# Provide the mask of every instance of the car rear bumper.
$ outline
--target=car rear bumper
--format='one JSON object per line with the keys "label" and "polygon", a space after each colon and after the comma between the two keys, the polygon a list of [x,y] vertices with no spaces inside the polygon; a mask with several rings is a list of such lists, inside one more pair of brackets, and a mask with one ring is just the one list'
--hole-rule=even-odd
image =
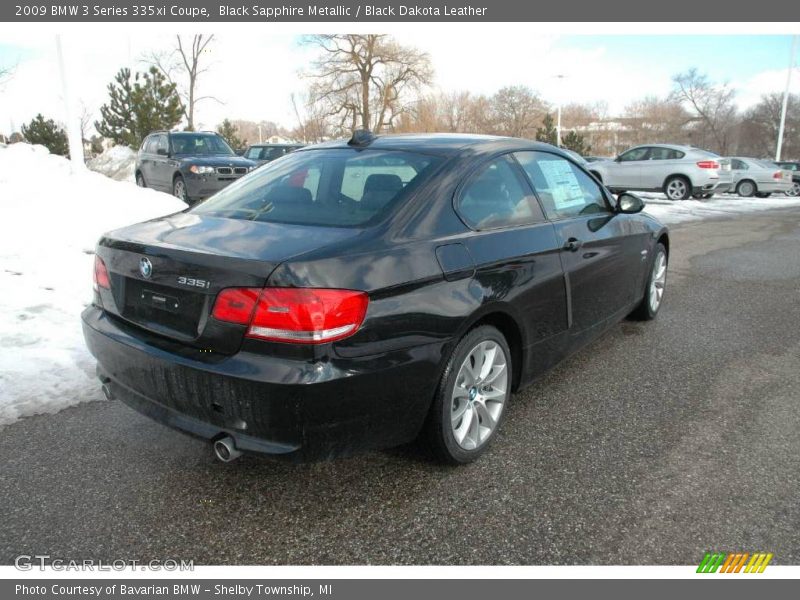
{"label": "car rear bumper", "polygon": [[415,438],[425,420],[438,379],[445,344],[433,344],[361,358],[327,358],[318,362],[273,357],[242,351],[230,357],[192,358],[159,348],[148,335],[93,306],[82,313],[84,337],[91,352],[97,359],[97,375],[113,397],[160,423],[210,441],[229,435],[240,450],[278,455],[298,460],[313,460],[402,444]]}

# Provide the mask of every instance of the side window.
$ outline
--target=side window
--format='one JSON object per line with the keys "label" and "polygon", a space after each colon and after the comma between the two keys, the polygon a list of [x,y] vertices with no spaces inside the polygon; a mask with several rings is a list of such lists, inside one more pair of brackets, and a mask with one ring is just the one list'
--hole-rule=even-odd
{"label": "side window", "polygon": [[457,201],[457,208],[461,217],[474,229],[483,229],[528,224],[544,220],[535,198],[528,193],[509,158],[504,156],[493,160],[479,169],[462,190]]}
{"label": "side window", "polygon": [[624,162],[644,160],[646,155],[648,151],[648,147],[638,147],[621,154],[619,158],[620,162]]}
{"label": "side window", "polygon": [[682,158],[685,154],[683,152],[669,148],[659,147],[652,147],[648,156],[649,160],[674,160]]}
{"label": "side window", "polygon": [[155,136],[155,144],[154,153],[160,150],[167,152],[168,150],[168,136],[163,134],[158,134],[160,135]]}
{"label": "side window", "polygon": [[529,151],[515,154],[532,184],[541,202],[548,218],[554,220],[584,215],[610,212],[605,196],[600,186],[587,174],[571,162],[559,156],[545,152]]}
{"label": "side window", "polygon": [[148,136],[145,140],[142,146],[142,151],[150,154],[154,154],[156,150],[156,136]]}
{"label": "side window", "polygon": [[252,147],[248,149],[246,154],[246,158],[253,160],[258,160],[261,149],[258,147]]}
{"label": "side window", "polygon": [[737,159],[733,159],[731,162],[731,166],[733,170],[745,170],[748,168],[746,164],[742,161]]}

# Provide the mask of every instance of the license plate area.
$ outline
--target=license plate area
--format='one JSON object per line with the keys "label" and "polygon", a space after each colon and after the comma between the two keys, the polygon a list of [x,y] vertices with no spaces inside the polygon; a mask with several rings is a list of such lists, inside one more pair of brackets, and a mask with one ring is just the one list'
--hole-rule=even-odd
{"label": "license plate area", "polygon": [[142,289],[140,293],[140,299],[143,304],[158,309],[173,313],[178,313],[181,309],[181,305],[180,301],[177,297],[165,294],[161,292],[148,289]]}

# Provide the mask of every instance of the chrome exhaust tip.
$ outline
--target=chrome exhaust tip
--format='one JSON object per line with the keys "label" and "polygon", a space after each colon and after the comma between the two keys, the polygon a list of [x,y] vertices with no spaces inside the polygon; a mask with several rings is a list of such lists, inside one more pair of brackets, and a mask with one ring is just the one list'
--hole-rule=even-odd
{"label": "chrome exhaust tip", "polygon": [[102,392],[107,400],[114,400],[114,395],[109,385],[104,383],[101,387]]}
{"label": "chrome exhaust tip", "polygon": [[216,458],[222,462],[227,463],[239,458],[242,454],[242,452],[236,449],[234,441],[229,435],[214,442],[213,448]]}

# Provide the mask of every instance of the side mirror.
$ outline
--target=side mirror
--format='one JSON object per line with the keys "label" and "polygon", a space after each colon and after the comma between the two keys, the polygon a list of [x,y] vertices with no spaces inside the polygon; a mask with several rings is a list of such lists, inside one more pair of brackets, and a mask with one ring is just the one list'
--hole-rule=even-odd
{"label": "side mirror", "polygon": [[168,156],[168,154],[169,154],[167,150],[163,148],[158,148],[156,152],[157,152],[158,155],[164,156]]}
{"label": "side mirror", "polygon": [[617,201],[617,212],[627,214],[633,214],[641,212],[645,207],[644,201],[638,196],[634,194],[626,192],[619,195]]}
{"label": "side mirror", "polygon": [[621,155],[617,156],[614,160],[614,162],[618,162],[617,163],[621,162]]}

